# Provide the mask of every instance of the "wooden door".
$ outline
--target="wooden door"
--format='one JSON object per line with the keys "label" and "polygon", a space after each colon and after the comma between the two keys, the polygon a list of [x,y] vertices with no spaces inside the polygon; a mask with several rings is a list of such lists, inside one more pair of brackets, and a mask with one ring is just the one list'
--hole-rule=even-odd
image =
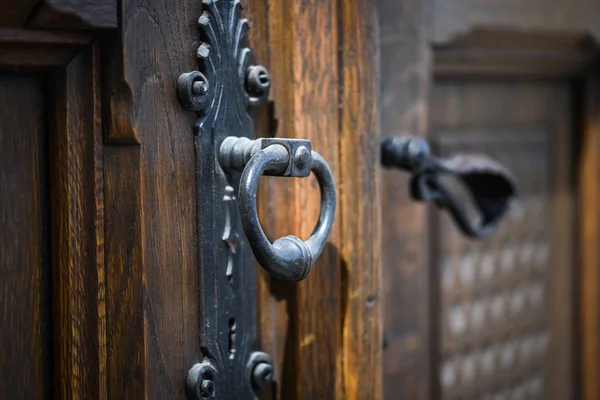
{"label": "wooden door", "polygon": [[[205,212],[201,202],[215,193],[196,189],[212,179],[197,166],[211,157],[197,143],[218,144],[211,137],[199,137],[194,124],[211,110],[188,112],[178,100],[177,79],[182,73],[205,67],[197,60],[197,50],[206,37],[199,32],[199,18],[207,8],[234,5],[237,1],[102,1],[92,4],[55,0],[4,3],[0,16],[0,270],[0,398],[186,399],[186,376],[193,365],[212,358],[204,344],[211,324],[232,319],[223,312],[211,320],[204,311],[221,305],[205,292],[205,268],[221,269],[207,262],[206,250],[224,251],[222,213]],[[330,166],[337,185],[337,215],[325,249],[306,281],[294,284],[276,282],[251,258],[237,267],[256,278],[256,304],[241,303],[257,326],[256,338],[241,325],[230,324],[227,338],[233,348],[251,340],[253,348],[267,352],[273,360],[275,380],[261,394],[267,398],[300,399],[375,399],[381,396],[381,339],[379,277],[378,67],[379,63],[376,11],[368,1],[332,1],[243,0],[242,17],[249,20],[248,46],[253,50],[253,61],[267,66],[272,82],[269,103],[253,110],[254,137],[286,137],[308,139]],[[314,179],[262,179],[259,198],[262,223],[270,238],[292,234],[307,238],[319,216],[319,193]],[[229,81],[209,81],[209,85],[237,85],[226,65],[223,72]],[[227,389],[216,381],[214,398],[226,398]],[[246,376],[226,376],[223,381],[244,380]],[[214,243],[203,240],[211,235],[219,238]]]}
{"label": "wooden door", "polygon": [[[436,349],[439,398],[511,396],[519,398],[559,398],[569,398],[572,385],[574,334],[573,273],[574,255],[572,250],[575,227],[573,209],[574,193],[569,190],[570,126],[570,99],[568,86],[560,82],[472,82],[439,80],[434,82],[431,117],[432,140],[439,142],[439,153],[484,152],[507,165],[518,176],[519,199],[502,225],[490,238],[476,242],[463,239],[445,217],[438,212],[432,212],[430,226],[432,268],[436,270],[432,288],[436,293],[436,308],[432,309],[435,329],[432,346]],[[495,107],[479,110],[476,105],[494,101]],[[447,93],[455,90],[460,92],[458,100]],[[524,107],[520,100],[526,98],[528,107]]]}
{"label": "wooden door", "polygon": [[[589,216],[577,206],[591,201],[579,193],[597,185],[589,182],[593,160],[587,142],[598,133],[589,128],[590,93],[595,93],[593,79],[598,48],[599,7],[588,2],[502,2],[458,1],[402,2],[412,10],[403,15],[404,6],[381,1],[382,23],[383,135],[419,134],[427,137],[439,155],[479,152],[489,155],[508,166],[516,175],[520,197],[507,218],[493,236],[477,242],[463,238],[446,214],[414,204],[397,192],[407,185],[393,172],[385,172],[382,185],[383,219],[392,222],[383,226],[384,332],[384,398],[451,398],[596,399],[599,394],[593,373],[598,368],[592,359],[598,334],[595,320],[597,280],[589,272],[598,268],[594,258],[581,258],[578,251],[592,246],[595,224],[582,231]],[[409,32],[416,39],[408,43],[398,37]],[[432,21],[415,29],[413,20]],[[413,89],[407,93],[400,92],[406,86]],[[587,170],[587,179],[577,174]]]}

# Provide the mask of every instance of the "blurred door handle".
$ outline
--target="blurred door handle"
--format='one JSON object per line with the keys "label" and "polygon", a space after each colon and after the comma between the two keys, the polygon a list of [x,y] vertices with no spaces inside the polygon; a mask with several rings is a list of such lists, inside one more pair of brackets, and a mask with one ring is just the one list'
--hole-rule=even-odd
{"label": "blurred door handle", "polygon": [[[385,138],[381,144],[381,162],[384,167],[401,169],[411,174],[410,193],[412,198],[419,201],[433,201],[438,207],[448,210],[461,232],[469,237],[478,238],[487,236],[496,229],[517,193],[516,180],[506,167],[486,156],[478,154],[468,155],[457,155],[444,159],[433,156],[430,151],[428,143],[421,137],[408,137]],[[460,197],[445,177],[456,180],[467,190],[477,214],[476,218],[469,216],[465,199]]]}

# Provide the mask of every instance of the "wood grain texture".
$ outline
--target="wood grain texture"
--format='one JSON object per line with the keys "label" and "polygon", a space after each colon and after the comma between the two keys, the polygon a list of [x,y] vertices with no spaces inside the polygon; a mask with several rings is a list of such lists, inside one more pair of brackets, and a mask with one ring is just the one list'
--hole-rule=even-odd
{"label": "wood grain texture", "polygon": [[118,15],[117,17],[118,4],[117,0],[41,0],[38,4],[34,13],[27,24],[28,27],[48,29],[85,29],[89,30],[118,28]]}
{"label": "wood grain texture", "polygon": [[43,69],[50,67],[63,67],[71,61],[78,51],[90,44],[93,38],[89,32],[49,31],[22,29],[0,29],[0,67],[20,70]]}
{"label": "wood grain texture", "polygon": [[155,398],[185,398],[184,379],[189,368],[201,358],[198,336],[198,270],[195,231],[196,211],[193,133],[195,114],[184,110],[179,103],[175,92],[176,80],[180,73],[198,68],[195,55],[199,40],[197,24],[201,2],[168,2],[153,0],[122,2],[120,11],[122,32],[106,36],[104,76],[105,119],[106,123],[105,186],[107,268],[108,358],[110,369],[108,380],[108,397]]}
{"label": "wood grain texture", "polygon": [[104,377],[106,368],[104,356],[106,342],[105,331],[103,220],[101,141],[98,65],[99,61],[97,52],[93,46],[78,55],[66,68],[53,74],[49,103],[52,107],[51,144],[51,159],[52,244],[53,286],[56,392],[62,398],[68,399],[89,397],[105,398],[106,392]]}
{"label": "wood grain texture", "polygon": [[[314,150],[324,155],[336,177],[339,201],[335,227],[326,250],[305,282],[295,286],[273,282],[259,266],[259,308],[261,348],[275,359],[277,382],[269,398],[381,398],[381,338],[379,290],[379,216],[377,210],[378,186],[378,89],[376,77],[378,73],[378,34],[375,10],[366,2],[306,2],[298,4],[282,1],[250,1],[247,14],[251,24],[250,42],[257,61],[266,64],[273,79],[269,115],[260,114],[256,119],[256,135],[307,138],[312,140]],[[258,203],[264,227],[271,238],[292,233],[307,237],[316,221],[318,202],[315,180],[278,180],[263,178]],[[336,38],[340,48],[336,52]],[[339,109],[335,108],[338,95]]]}
{"label": "wood grain texture", "polygon": [[600,398],[600,386],[597,378],[600,373],[600,346],[599,342],[600,334],[600,320],[599,316],[600,300],[600,275],[597,270],[600,263],[598,251],[600,243],[600,212],[599,208],[600,200],[599,192],[600,182],[599,178],[600,166],[599,158],[600,154],[600,74],[594,72],[585,82],[582,122],[582,134],[578,150],[579,158],[578,169],[578,215],[579,227],[578,242],[580,267],[578,280],[579,296],[579,344],[578,348],[580,377],[580,398],[590,400]]}
{"label": "wood grain texture", "polygon": [[106,147],[104,153],[104,170],[105,184],[104,188],[105,214],[106,277],[107,349],[107,388],[108,398],[122,397],[134,399],[146,397],[147,359],[145,352],[147,336],[144,330],[143,287],[143,266],[141,222],[139,147]]}
{"label": "wood grain texture", "polygon": [[[427,259],[427,251],[423,244],[426,239],[425,208],[408,198],[408,180],[406,174],[395,170],[383,170],[382,175],[381,211],[382,215],[382,279],[383,323],[384,327],[383,374],[384,398],[429,399],[432,379],[430,364],[430,300],[429,286],[430,272]],[[381,24],[381,118],[382,136],[426,135],[431,58],[429,40],[430,5],[428,1],[414,0],[395,1],[379,0],[378,5]]]}
{"label": "wood grain texture", "polygon": [[573,0],[566,2],[559,0],[523,0],[501,1],[461,0],[433,0],[433,42],[437,44],[450,41],[454,36],[463,34],[474,28],[489,27],[501,27],[506,30],[543,32],[590,34],[600,39],[600,4],[595,0]]}
{"label": "wood grain texture", "polygon": [[[338,213],[328,244],[305,281],[295,285],[287,285],[273,282],[262,272],[259,287],[260,318],[262,327],[260,347],[275,359],[278,384],[274,389],[275,395],[286,399],[343,398],[342,357],[342,336],[341,265],[339,219]],[[339,156],[338,137],[339,127],[338,98],[338,10],[334,1],[277,1],[268,1],[268,41],[270,48],[268,66],[273,82],[270,95],[274,105],[273,115],[277,122],[276,136],[311,139],[313,150],[320,153],[328,163],[339,186]],[[306,238],[311,232],[317,220],[319,208],[319,192],[314,177],[303,179],[262,179],[260,207],[266,233],[271,239],[290,234]],[[257,136],[265,136],[263,132],[257,132]]]}
{"label": "wood grain texture", "polygon": [[0,377],[0,397],[8,399],[26,398],[31,399],[51,398],[54,374],[53,369],[51,298],[51,274],[49,234],[48,151],[46,131],[47,119],[43,81],[40,77],[20,75],[2,74],[0,78],[0,183],[0,224],[2,228],[0,232],[0,311]]}
{"label": "wood grain texture", "polygon": [[24,25],[37,2],[37,0],[25,0],[21,1],[3,0],[0,3],[0,7],[3,11],[0,14],[0,27],[20,27]]}
{"label": "wood grain texture", "polygon": [[375,7],[367,0],[339,2],[341,50],[340,54],[341,74],[340,78],[341,95],[340,99],[341,127],[339,146],[340,162],[338,191],[340,207],[338,213],[340,224],[340,252],[342,259],[342,270],[343,390],[343,399],[380,399],[382,395],[382,345],[380,260],[381,236],[379,144],[380,140],[379,123],[379,30]]}

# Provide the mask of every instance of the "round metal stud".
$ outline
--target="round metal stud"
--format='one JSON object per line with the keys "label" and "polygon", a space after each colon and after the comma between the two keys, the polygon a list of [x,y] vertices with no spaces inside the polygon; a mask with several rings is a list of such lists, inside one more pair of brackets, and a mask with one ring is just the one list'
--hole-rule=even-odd
{"label": "round metal stud", "polygon": [[186,380],[186,390],[189,400],[200,400],[209,399],[215,397],[216,389],[215,382],[217,378],[217,370],[207,361],[193,365],[188,372]]}

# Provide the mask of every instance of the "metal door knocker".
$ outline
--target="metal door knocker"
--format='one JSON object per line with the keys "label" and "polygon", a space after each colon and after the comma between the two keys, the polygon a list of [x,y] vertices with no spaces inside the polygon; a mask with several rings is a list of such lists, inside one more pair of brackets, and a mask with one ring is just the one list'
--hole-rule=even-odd
{"label": "metal door knocker", "polygon": [[[384,167],[397,168],[412,173],[410,188],[412,198],[419,201],[431,201],[439,207],[448,210],[462,233],[469,237],[478,238],[491,234],[498,226],[516,195],[516,181],[513,175],[502,165],[488,157],[481,155],[457,155],[443,160],[431,155],[428,143],[420,137],[397,137],[384,139],[381,144],[381,162]],[[468,214],[464,200],[457,195],[448,184],[444,183],[444,176],[456,177],[468,192],[479,215],[474,220]]]}
{"label": "metal door knocker", "polygon": [[[335,212],[335,186],[331,172],[322,157],[311,150],[310,141],[291,139],[260,139],[252,142],[253,127],[248,108],[261,103],[268,98],[271,80],[264,66],[250,64],[250,49],[243,46],[249,22],[241,17],[242,6],[239,0],[202,0],[202,13],[198,20],[201,42],[196,51],[200,70],[182,73],[176,82],[176,92],[183,107],[198,113],[194,131],[198,252],[200,333],[199,337],[201,357],[189,370],[185,380],[188,397],[192,400],[215,398],[222,399],[253,400],[273,386],[275,373],[270,356],[256,349],[256,280],[253,255],[274,278],[294,282],[304,279],[324,247],[331,228]],[[308,176],[312,170],[321,186],[321,214],[315,231],[306,242],[292,236],[281,238],[270,244],[260,226],[256,204],[256,192],[260,176],[264,174],[294,177]]]}
{"label": "metal door knocker", "polygon": [[[325,160],[317,153],[311,150],[311,144],[309,140],[289,139],[260,139],[253,141],[246,138],[228,137],[221,144],[219,157],[221,166],[227,171],[242,171],[239,192],[239,203],[242,225],[257,261],[274,277],[279,280],[295,282],[304,279],[310,271],[312,265],[321,253],[331,230],[336,208],[336,197],[335,186],[332,174]],[[319,219],[316,227],[306,242],[293,235],[286,236],[276,240],[271,244],[262,230],[259,220],[256,203],[256,193],[261,175],[296,177],[307,177],[311,171],[315,174],[321,190],[321,207]]]}

